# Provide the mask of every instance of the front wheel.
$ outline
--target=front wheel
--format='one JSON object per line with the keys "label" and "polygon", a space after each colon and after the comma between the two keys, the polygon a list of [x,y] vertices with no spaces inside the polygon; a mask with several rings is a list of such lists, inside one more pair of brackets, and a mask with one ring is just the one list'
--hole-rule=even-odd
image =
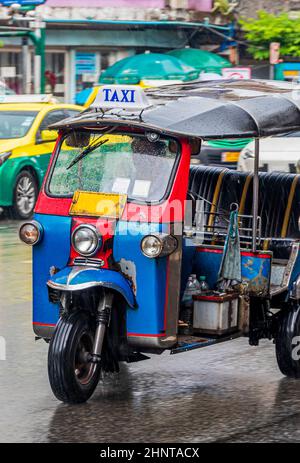
{"label": "front wheel", "polygon": [[275,341],[277,362],[280,370],[287,377],[299,379],[300,377],[300,304],[296,307],[291,307],[288,311],[280,313],[278,330]]}
{"label": "front wheel", "polygon": [[28,219],[32,216],[38,195],[38,187],[37,182],[34,176],[30,171],[24,170],[17,176],[14,190],[13,205],[13,215],[18,219],[24,220]]}
{"label": "front wheel", "polygon": [[82,311],[79,311],[62,317],[59,321],[50,343],[48,357],[48,372],[50,384],[53,392],[57,399],[67,403],[81,403],[87,401],[93,393],[98,383],[101,371],[100,363],[90,363],[90,354],[92,353],[95,330],[90,315]]}

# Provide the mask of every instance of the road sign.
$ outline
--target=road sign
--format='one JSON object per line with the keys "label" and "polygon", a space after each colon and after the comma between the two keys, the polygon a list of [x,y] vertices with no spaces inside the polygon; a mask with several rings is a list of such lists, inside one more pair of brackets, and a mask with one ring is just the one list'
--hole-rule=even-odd
{"label": "road sign", "polygon": [[21,5],[21,7],[30,6],[36,6],[44,4],[47,1],[45,0],[0,0],[0,5],[6,6],[10,6],[14,4],[16,5],[17,4]]}
{"label": "road sign", "polygon": [[249,67],[232,67],[230,68],[223,68],[222,70],[222,74],[223,78],[230,79],[251,79],[251,68]]}

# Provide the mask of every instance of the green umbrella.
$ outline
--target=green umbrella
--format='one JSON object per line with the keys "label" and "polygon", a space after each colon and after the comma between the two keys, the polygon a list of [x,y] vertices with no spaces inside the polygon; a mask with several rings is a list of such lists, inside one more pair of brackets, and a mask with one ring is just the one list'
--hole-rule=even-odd
{"label": "green umbrella", "polygon": [[209,52],[209,51],[192,48],[185,48],[183,49],[178,49],[168,52],[169,55],[177,58],[196,69],[200,72],[215,72],[221,75],[223,67],[231,67],[232,65],[228,60],[214,53]]}
{"label": "green umbrella", "polygon": [[186,64],[177,58],[171,55],[154,53],[146,53],[128,57],[117,62],[108,68],[101,74],[99,82],[103,84],[126,84],[130,85],[139,84],[141,80],[173,80],[190,81],[198,78],[199,72],[192,67]]}

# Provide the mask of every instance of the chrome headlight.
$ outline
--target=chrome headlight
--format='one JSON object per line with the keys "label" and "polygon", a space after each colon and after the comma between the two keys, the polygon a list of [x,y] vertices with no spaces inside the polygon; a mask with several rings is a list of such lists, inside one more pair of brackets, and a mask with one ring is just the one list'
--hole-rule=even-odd
{"label": "chrome headlight", "polygon": [[163,257],[169,255],[177,249],[178,244],[177,240],[174,236],[166,234],[151,234],[153,235],[148,235],[143,238],[141,242],[141,248],[142,252],[146,257],[150,258]]}
{"label": "chrome headlight", "polygon": [[4,163],[5,161],[9,158],[12,153],[11,151],[7,152],[0,153],[0,168]]}
{"label": "chrome headlight", "polygon": [[84,256],[92,256],[98,251],[102,244],[102,238],[95,227],[91,225],[80,225],[73,231],[71,239],[73,247],[74,247],[75,251]]}
{"label": "chrome headlight", "polygon": [[24,242],[26,244],[31,246],[35,245],[41,241],[43,234],[43,228],[41,224],[35,221],[30,221],[32,222],[27,222],[22,224],[19,230],[19,236],[20,240]]}

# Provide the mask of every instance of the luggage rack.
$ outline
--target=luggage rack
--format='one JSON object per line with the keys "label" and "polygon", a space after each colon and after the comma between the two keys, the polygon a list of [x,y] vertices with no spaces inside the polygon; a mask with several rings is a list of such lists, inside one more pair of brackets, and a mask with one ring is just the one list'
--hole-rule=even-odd
{"label": "luggage rack", "polygon": [[[214,240],[226,238],[229,222],[229,212],[217,212],[205,211],[198,207],[198,200],[197,202],[196,213],[193,221],[189,222],[193,224],[187,226],[185,222],[184,231],[186,238],[204,239],[202,240],[209,239]],[[253,215],[238,214],[239,232],[241,243],[250,244],[252,243],[253,222]],[[260,245],[262,232],[261,217],[257,216],[257,245]],[[207,224],[211,216],[213,218],[212,223]],[[208,220],[204,219],[208,216]]]}

